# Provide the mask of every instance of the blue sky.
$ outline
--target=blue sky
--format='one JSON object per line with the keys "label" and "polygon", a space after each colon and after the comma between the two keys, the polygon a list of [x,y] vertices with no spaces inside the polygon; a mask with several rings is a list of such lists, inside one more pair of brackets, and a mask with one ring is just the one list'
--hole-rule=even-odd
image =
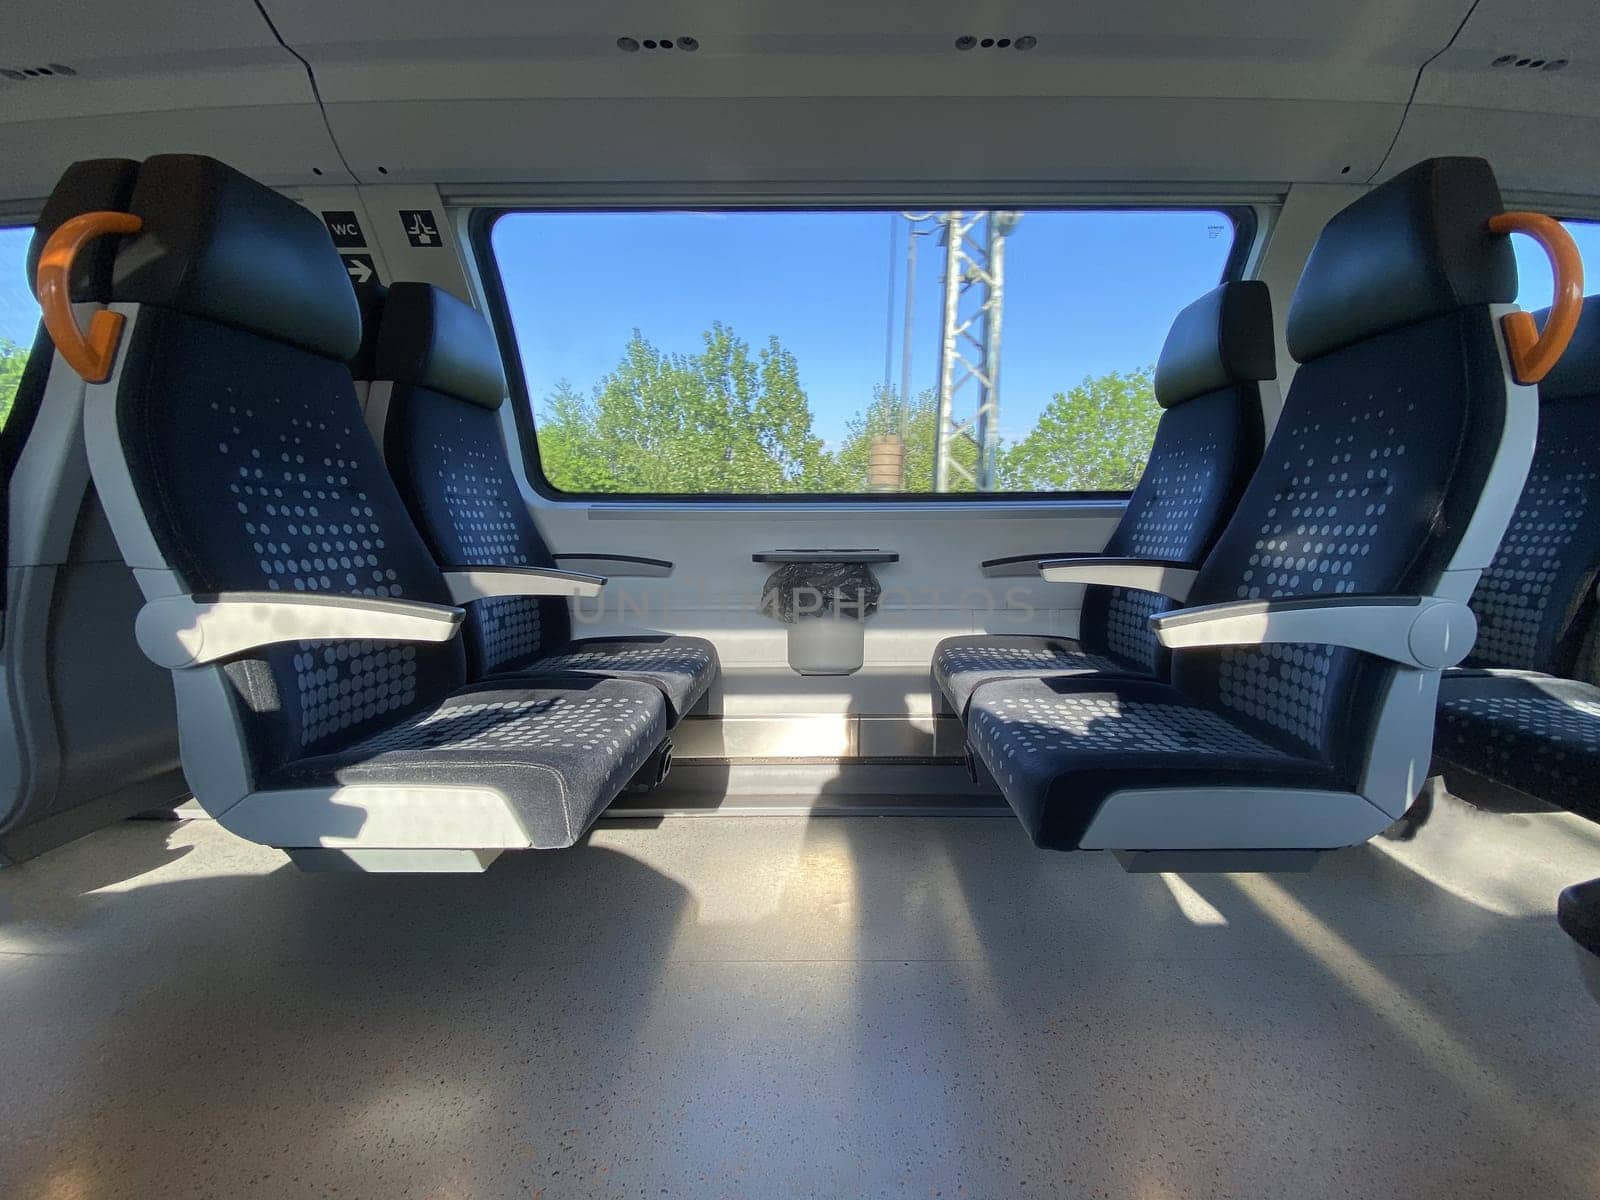
{"label": "blue sky", "polygon": [[[796,356],[820,436],[835,444],[884,378],[886,338],[894,384],[900,383],[907,221],[884,212],[510,214],[497,223],[494,242],[532,396],[539,402],[564,378],[586,391],[616,364],[634,327],[662,350],[693,353],[704,330],[719,319],[757,347],[772,333]],[[1175,312],[1218,281],[1231,244],[1233,226],[1220,212],[1028,212],[1007,240],[1001,371],[1001,429],[1010,438],[1024,435],[1053,395],[1088,375],[1152,363]],[[912,344],[912,390],[933,386],[938,367],[943,251],[937,235],[919,238]],[[967,385],[960,402],[976,406],[975,385]]]}
{"label": "blue sky", "polygon": [[26,254],[31,228],[0,228],[0,338],[24,346],[31,345],[38,325],[39,311],[25,277]]}

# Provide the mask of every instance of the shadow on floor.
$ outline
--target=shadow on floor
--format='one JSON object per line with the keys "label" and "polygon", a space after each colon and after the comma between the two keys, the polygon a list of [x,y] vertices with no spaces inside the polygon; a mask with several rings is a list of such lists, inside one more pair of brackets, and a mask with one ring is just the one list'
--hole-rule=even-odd
{"label": "shadow on floor", "polygon": [[1429,823],[1412,844],[1340,852],[1306,876],[1126,876],[1108,856],[1037,852],[1014,822],[990,819],[679,819],[648,828],[604,825],[572,852],[507,854],[484,875],[463,877],[305,876],[210,824],[122,825],[0,877],[15,914],[0,926],[0,1007],[13,1034],[0,1087],[0,1193],[9,1196],[930,1196],[1576,1196],[1591,1194],[1600,1162],[1600,1114],[1593,1100],[1596,1017],[1548,917],[1559,883],[1597,872],[1597,843],[1562,818],[1524,817],[1525,825]]}

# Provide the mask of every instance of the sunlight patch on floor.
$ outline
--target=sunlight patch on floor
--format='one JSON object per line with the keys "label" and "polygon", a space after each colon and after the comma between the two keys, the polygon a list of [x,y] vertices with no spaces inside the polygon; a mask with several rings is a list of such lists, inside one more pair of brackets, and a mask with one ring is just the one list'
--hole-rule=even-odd
{"label": "sunlight patch on floor", "polygon": [[1166,871],[1158,876],[1171,895],[1179,910],[1190,923],[1199,927],[1226,927],[1228,923],[1226,917],[1177,874]]}
{"label": "sunlight patch on floor", "polygon": [[1535,1141],[1584,1138],[1589,1135],[1565,1123],[1557,1129],[1547,1120],[1537,1124],[1527,1118],[1528,1098],[1473,1052],[1471,1046],[1444,1027],[1429,1007],[1408,993],[1336,930],[1312,912],[1283,885],[1268,875],[1240,874],[1227,877],[1243,896],[1340,984],[1362,1002],[1368,1011],[1413,1045],[1433,1068],[1450,1080],[1455,1091],[1523,1126],[1523,1134]]}

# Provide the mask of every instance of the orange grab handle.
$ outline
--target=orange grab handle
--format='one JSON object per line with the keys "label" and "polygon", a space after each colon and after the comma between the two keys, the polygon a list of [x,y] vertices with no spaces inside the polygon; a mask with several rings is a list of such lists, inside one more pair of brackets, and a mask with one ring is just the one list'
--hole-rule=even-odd
{"label": "orange grab handle", "polygon": [[48,238],[39,260],[36,283],[44,324],[62,358],[89,383],[103,382],[109,375],[125,318],[103,308],[92,315],[87,333],[79,328],[72,308],[71,281],[74,260],[83,247],[96,238],[110,234],[129,234],[141,231],[142,219],[127,213],[101,211],[82,214],[66,221]]}
{"label": "orange grab handle", "polygon": [[1489,229],[1496,233],[1523,233],[1539,243],[1549,259],[1554,279],[1554,298],[1542,333],[1530,312],[1508,313],[1501,322],[1514,374],[1521,384],[1536,384],[1544,378],[1560,359],[1576,330],[1583,305],[1584,278],[1581,257],[1572,237],[1558,221],[1544,214],[1522,211],[1509,211],[1490,218]]}

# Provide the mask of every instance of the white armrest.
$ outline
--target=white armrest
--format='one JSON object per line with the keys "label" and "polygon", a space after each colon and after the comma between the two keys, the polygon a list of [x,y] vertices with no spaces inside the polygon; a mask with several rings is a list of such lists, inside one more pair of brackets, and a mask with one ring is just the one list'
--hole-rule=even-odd
{"label": "white armrest", "polygon": [[240,592],[205,596],[174,596],[148,601],[136,617],[136,641],[145,655],[158,665],[176,670],[218,662],[259,648],[287,642],[323,640],[356,640],[445,642],[454,636],[465,614],[461,608],[415,601],[387,599],[359,595],[259,592]]}
{"label": "white armrest", "polygon": [[1039,562],[1039,575],[1047,582],[1076,583],[1122,587],[1160,594],[1181,602],[1186,599],[1198,571],[1189,563],[1165,560],[1108,557],[1049,559]]}
{"label": "white armrest", "polygon": [[452,600],[458,604],[499,597],[592,597],[598,595],[607,582],[606,576],[552,568],[508,567],[482,567],[445,571],[444,575]]}
{"label": "white armrest", "polygon": [[1046,560],[1057,561],[1104,557],[1097,552],[1058,551],[1008,556],[981,561],[980,568],[984,577],[1036,577],[1039,573],[1041,562]]}
{"label": "white armrest", "polygon": [[1464,659],[1474,644],[1477,620],[1464,602],[1436,597],[1345,595],[1231,602],[1196,607],[1153,616],[1149,623],[1163,646],[1172,649],[1290,643],[1331,645],[1369,653],[1416,669],[1437,670],[1456,665]]}

